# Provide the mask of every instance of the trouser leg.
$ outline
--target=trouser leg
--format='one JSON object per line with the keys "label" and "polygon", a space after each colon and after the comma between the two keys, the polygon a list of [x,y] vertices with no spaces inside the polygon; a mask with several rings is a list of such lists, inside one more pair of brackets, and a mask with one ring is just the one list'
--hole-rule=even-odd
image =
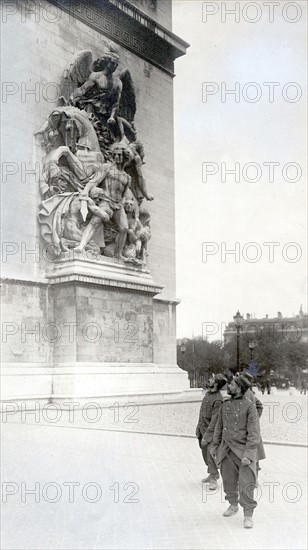
{"label": "trouser leg", "polygon": [[255,508],[257,506],[257,502],[254,498],[254,489],[256,486],[256,477],[254,473],[250,467],[241,465],[239,469],[239,490],[240,498],[239,503],[243,508],[245,516],[252,516]]}
{"label": "trouser leg", "polygon": [[218,479],[219,477],[219,472],[216,465],[215,461],[210,451],[211,451],[211,444],[210,444],[206,446],[207,456],[208,473],[214,478]]}
{"label": "trouser leg", "polygon": [[201,447],[202,456],[204,461],[207,467],[208,464],[207,463],[207,447]]}
{"label": "trouser leg", "polygon": [[205,445],[207,446],[201,448],[202,452],[203,459],[207,467],[207,472],[214,478],[218,479],[219,477],[219,473],[215,462],[210,452],[210,449],[211,445]]}
{"label": "trouser leg", "polygon": [[223,486],[225,494],[225,499],[232,505],[237,505],[239,500],[239,495],[238,484],[239,476],[237,467],[232,463],[230,459],[226,456],[222,461],[220,469],[223,482]]}

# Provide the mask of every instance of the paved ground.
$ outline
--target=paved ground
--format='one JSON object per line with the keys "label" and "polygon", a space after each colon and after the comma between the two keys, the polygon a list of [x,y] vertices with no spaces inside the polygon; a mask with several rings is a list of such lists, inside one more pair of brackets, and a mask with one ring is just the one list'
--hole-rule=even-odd
{"label": "paved ground", "polygon": [[[306,479],[307,449],[266,445],[267,459],[261,463],[259,498],[259,505],[256,510],[254,530],[244,530],[242,524],[242,512],[231,518],[221,517],[226,506],[221,491],[210,495],[203,491],[200,480],[204,473],[203,463],[195,440],[182,437],[106,431],[95,424],[87,423],[83,426],[38,423],[33,425],[17,422],[2,424],[2,478],[3,494],[2,549],[57,550],[63,549],[150,550],[287,549],[307,549],[306,532]],[[36,483],[37,494],[27,494],[25,490],[34,489]],[[76,482],[74,496],[72,482]]]}
{"label": "paved ground", "polygon": [[[186,402],[141,406],[130,404],[105,408],[93,411],[93,399],[82,405],[80,410],[73,411],[70,420],[68,410],[60,410],[60,405],[54,404],[54,412],[51,407],[39,410],[36,418],[32,413],[25,414],[23,410],[28,406],[17,405],[15,414],[7,414],[7,420],[13,422],[24,421],[32,423],[36,421],[49,424],[57,423],[63,425],[71,424],[75,426],[95,426],[99,428],[178,434],[194,436],[201,402]],[[307,418],[307,396],[300,395],[298,391],[293,390],[292,396],[288,391],[277,391],[269,395],[256,392],[264,406],[261,422],[261,432],[264,441],[277,441],[293,443],[307,444],[307,433],[308,429]]]}

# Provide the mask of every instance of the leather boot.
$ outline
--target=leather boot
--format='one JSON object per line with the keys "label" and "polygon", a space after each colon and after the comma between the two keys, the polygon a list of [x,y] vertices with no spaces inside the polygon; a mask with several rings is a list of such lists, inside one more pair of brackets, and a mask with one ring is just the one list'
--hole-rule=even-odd
{"label": "leather boot", "polygon": [[210,473],[207,477],[202,479],[202,483],[207,483],[211,481],[211,476]]}
{"label": "leather boot", "polygon": [[253,528],[253,521],[251,516],[244,516],[244,528]]}
{"label": "leather boot", "polygon": [[232,516],[237,513],[239,509],[238,505],[232,504],[228,507],[228,508],[223,514],[223,516],[228,517]]}

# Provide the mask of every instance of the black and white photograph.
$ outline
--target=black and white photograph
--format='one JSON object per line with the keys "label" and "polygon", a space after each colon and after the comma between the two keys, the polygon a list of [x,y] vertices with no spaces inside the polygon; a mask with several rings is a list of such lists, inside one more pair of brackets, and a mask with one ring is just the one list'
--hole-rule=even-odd
{"label": "black and white photograph", "polygon": [[306,550],[307,546],[307,433],[308,337],[307,266],[307,0],[261,0],[0,0],[1,40],[1,273],[1,356],[0,401],[1,523],[0,546],[2,550]]}

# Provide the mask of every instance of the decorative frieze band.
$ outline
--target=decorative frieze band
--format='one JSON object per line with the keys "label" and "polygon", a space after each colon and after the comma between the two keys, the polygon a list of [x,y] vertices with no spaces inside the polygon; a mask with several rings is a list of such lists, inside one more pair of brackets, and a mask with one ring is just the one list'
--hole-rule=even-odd
{"label": "decorative frieze band", "polygon": [[174,34],[163,27],[125,0],[89,0],[85,3],[72,0],[48,0],[54,5],[68,13],[72,18],[76,18],[136,54],[174,77],[174,67],[173,63],[176,58],[185,54],[189,45]]}

